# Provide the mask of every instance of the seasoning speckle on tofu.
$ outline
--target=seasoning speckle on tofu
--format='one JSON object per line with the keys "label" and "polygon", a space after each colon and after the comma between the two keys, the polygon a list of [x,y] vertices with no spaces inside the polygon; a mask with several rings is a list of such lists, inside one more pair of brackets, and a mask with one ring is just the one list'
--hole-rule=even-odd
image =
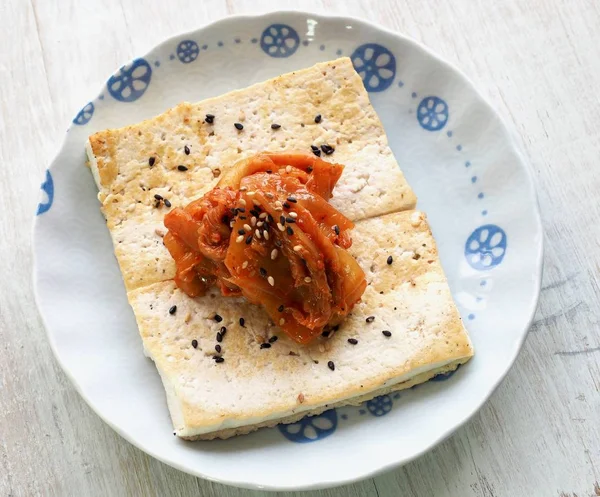
{"label": "seasoning speckle on tofu", "polygon": [[240,123],[235,123],[234,125],[236,129],[240,131],[243,130],[244,126]]}
{"label": "seasoning speckle on tofu", "polygon": [[335,365],[333,361],[328,361],[327,366],[328,364],[329,369],[333,371],[335,370]]}
{"label": "seasoning speckle on tofu", "polygon": [[192,347],[195,349],[198,347],[198,341],[195,339],[194,338],[191,342]]}
{"label": "seasoning speckle on tofu", "polygon": [[174,315],[175,314],[177,310],[177,306],[175,305],[174,305],[170,307],[169,311],[168,311],[170,315]]}

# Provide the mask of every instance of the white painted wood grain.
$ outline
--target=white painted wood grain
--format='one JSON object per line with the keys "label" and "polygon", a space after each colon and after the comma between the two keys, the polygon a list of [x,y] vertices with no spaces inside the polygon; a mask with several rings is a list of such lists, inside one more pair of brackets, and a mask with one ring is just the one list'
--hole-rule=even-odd
{"label": "white painted wood grain", "polygon": [[462,497],[539,496],[600,496],[600,171],[600,4],[592,0],[475,2],[468,0],[293,1],[241,0],[151,0],[43,1],[1,0],[0,7],[0,171],[0,320],[0,496],[62,495],[201,496],[247,497],[265,495],[199,480],[159,463],[122,440],[85,405],[54,361],[32,298],[30,242],[31,225],[43,172],[59,146],[69,121],[118,65],[174,34],[195,28],[229,14],[293,8],[350,15],[371,20],[415,38],[464,70],[514,128],[534,169],[545,226],[546,244],[544,287],[538,313],[527,342],[510,374],[478,415],[438,448],[403,468],[348,487],[296,495],[337,497],[458,496]]}

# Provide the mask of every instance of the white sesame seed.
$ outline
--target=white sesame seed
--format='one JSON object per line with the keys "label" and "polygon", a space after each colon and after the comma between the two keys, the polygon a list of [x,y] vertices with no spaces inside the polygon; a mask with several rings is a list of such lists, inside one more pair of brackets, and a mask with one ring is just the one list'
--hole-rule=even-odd
{"label": "white sesame seed", "polygon": [[256,227],[261,227],[265,224],[264,223],[263,221],[258,221],[256,225],[258,226]]}
{"label": "white sesame seed", "polygon": [[247,191],[247,196],[251,197],[255,195],[257,193],[254,191],[249,191],[248,193]]}
{"label": "white sesame seed", "polygon": [[276,207],[282,207],[282,202],[278,200],[275,203]]}
{"label": "white sesame seed", "polygon": [[234,224],[234,221],[231,221],[229,225],[230,225],[230,228],[233,228]]}
{"label": "white sesame seed", "polygon": [[249,224],[244,224],[244,226],[243,227],[246,232],[250,232],[252,229]]}
{"label": "white sesame seed", "polygon": [[276,206],[275,209],[275,211],[283,211],[283,207],[281,206]]}
{"label": "white sesame seed", "polygon": [[260,219],[264,219],[267,218],[268,214],[265,212],[264,212],[260,214],[259,217]]}
{"label": "white sesame seed", "polygon": [[312,278],[307,276],[307,277],[304,278],[304,280],[306,283],[310,283],[312,280]]}
{"label": "white sesame seed", "polygon": [[246,205],[246,200],[242,198],[241,199],[240,197],[239,202],[242,207],[245,207]]}
{"label": "white sesame seed", "polygon": [[267,192],[266,191],[265,196],[270,199],[274,198],[273,194],[269,192]]}
{"label": "white sesame seed", "polygon": [[160,237],[164,237],[166,233],[165,232],[164,230],[160,228],[156,228],[155,230],[155,234]]}
{"label": "white sesame seed", "polygon": [[244,235],[240,235],[236,238],[236,242],[238,243],[241,243],[244,239]]}
{"label": "white sesame seed", "polygon": [[247,191],[247,187],[243,186],[244,187],[240,187],[239,190],[239,191],[243,192]]}
{"label": "white sesame seed", "polygon": [[287,166],[286,167],[286,171],[287,173],[291,173],[292,169],[293,168],[289,165]]}
{"label": "white sesame seed", "polygon": [[255,231],[256,238],[260,239],[261,237],[261,230],[260,232],[257,228]]}
{"label": "white sesame seed", "polygon": [[267,279],[269,284],[272,286],[276,285],[275,284],[275,281],[273,277],[271,276],[270,275]]}
{"label": "white sesame seed", "polygon": [[252,200],[254,205],[256,206],[260,206],[260,202],[258,200],[254,199]]}
{"label": "white sesame seed", "polygon": [[281,223],[277,223],[277,226],[279,230],[283,232],[284,230],[285,232],[285,228]]}
{"label": "white sesame seed", "polygon": [[263,235],[265,239],[265,240],[269,240],[269,234],[266,230],[265,232],[264,230]]}
{"label": "white sesame seed", "polygon": [[291,211],[288,213],[290,217],[295,218],[299,217],[297,216],[299,215],[295,212]]}
{"label": "white sesame seed", "polygon": [[276,259],[278,254],[278,250],[276,248],[272,250],[271,255],[271,260],[275,260]]}
{"label": "white sesame seed", "polygon": [[251,220],[251,224],[252,226],[256,226],[257,220],[258,219],[254,216],[252,216]]}
{"label": "white sesame seed", "polygon": [[283,318],[282,317],[279,321],[279,325],[283,325],[285,323],[285,319]]}
{"label": "white sesame seed", "polygon": [[303,247],[301,245],[297,245],[293,247],[293,249],[295,252],[299,252]]}
{"label": "white sesame seed", "polygon": [[248,267],[249,261],[247,260],[242,264],[242,268],[245,269]]}

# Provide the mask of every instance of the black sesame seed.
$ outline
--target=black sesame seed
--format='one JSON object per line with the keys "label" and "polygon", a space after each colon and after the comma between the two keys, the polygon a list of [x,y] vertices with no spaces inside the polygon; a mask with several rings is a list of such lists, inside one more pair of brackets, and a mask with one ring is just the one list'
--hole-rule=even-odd
{"label": "black sesame seed", "polygon": [[291,196],[287,198],[287,201],[294,203],[297,203],[297,199],[295,197]]}
{"label": "black sesame seed", "polygon": [[314,121],[314,122],[318,124],[319,123],[322,121],[322,117],[321,114],[319,114],[315,116]]}
{"label": "black sesame seed", "polygon": [[251,214],[256,217],[258,217],[260,213],[258,210],[254,209],[252,209],[251,211],[250,209],[250,214]]}
{"label": "black sesame seed", "polygon": [[245,243],[248,245],[251,244],[253,236],[254,235],[249,235],[246,239]]}
{"label": "black sesame seed", "polygon": [[312,153],[313,152],[315,156],[320,157],[321,155],[321,151],[316,147],[312,149]]}
{"label": "black sesame seed", "polygon": [[349,338],[347,342],[351,344],[354,345],[358,344],[358,340],[354,338]]}
{"label": "black sesame seed", "polygon": [[268,222],[272,223],[274,220],[274,219],[271,214],[268,214],[267,217]]}
{"label": "black sesame seed", "polygon": [[228,225],[230,223],[230,219],[228,215],[224,215],[221,220],[222,223]]}
{"label": "black sesame seed", "polygon": [[218,315],[220,314],[215,314],[214,318],[213,319],[218,323],[222,321],[223,320],[222,316]]}
{"label": "black sesame seed", "polygon": [[220,343],[221,341],[222,343],[223,338],[221,333],[219,332],[217,332],[216,337],[216,341]]}
{"label": "black sesame seed", "polygon": [[168,208],[170,208],[172,204],[171,203],[168,199],[164,199],[163,201],[165,206]]}
{"label": "black sesame seed", "polygon": [[281,215],[279,219],[280,223],[280,224],[285,225],[285,218],[286,220],[285,216]]}
{"label": "black sesame seed", "polygon": [[328,338],[330,334],[330,331],[328,330],[323,332],[322,332],[321,336],[325,338]]}
{"label": "black sesame seed", "polygon": [[274,335],[269,338],[269,343],[273,343],[277,341],[278,340],[278,336]]}
{"label": "black sesame seed", "polygon": [[310,173],[312,173],[313,169],[313,167],[312,166],[308,166],[307,168],[307,172]]}
{"label": "black sesame seed", "polygon": [[217,356],[215,358],[214,356],[215,363],[222,363],[226,360],[223,357]]}
{"label": "black sesame seed", "polygon": [[383,330],[382,333],[383,335],[387,337],[391,337],[392,334],[391,331],[387,330]]}
{"label": "black sesame seed", "polygon": [[238,208],[234,209],[238,212],[235,213],[244,213],[246,212],[245,208]]}
{"label": "black sesame seed", "polygon": [[269,343],[262,343],[260,346],[261,349],[271,348],[271,344]]}
{"label": "black sesame seed", "polygon": [[190,150],[188,146],[186,144],[184,147],[184,152],[187,156],[188,155],[190,154]]}
{"label": "black sesame seed", "polygon": [[160,201],[161,200],[164,198],[160,195],[159,194],[155,194],[154,197],[155,199]]}
{"label": "black sesame seed", "polygon": [[294,218],[290,217],[286,217],[285,220],[288,223],[292,224],[296,222]]}
{"label": "black sesame seed", "polygon": [[285,202],[282,204],[285,209],[288,209],[292,206],[287,202]]}
{"label": "black sesame seed", "polygon": [[188,168],[186,166],[182,165],[178,165],[177,167],[178,171],[184,172],[188,170]]}
{"label": "black sesame seed", "polygon": [[326,144],[325,144],[321,146],[322,151],[327,155],[331,155],[335,150],[334,148]]}
{"label": "black sesame seed", "polygon": [[340,234],[340,229],[338,225],[334,225],[333,228],[335,233],[339,236]]}
{"label": "black sesame seed", "polygon": [[335,365],[333,361],[328,361],[327,366],[328,364],[329,369],[333,371],[335,370]]}
{"label": "black sesame seed", "polygon": [[390,256],[388,256],[387,260],[387,264],[390,265],[393,263],[393,258],[390,254]]}
{"label": "black sesame seed", "polygon": [[261,276],[265,277],[267,276],[267,272],[265,268],[261,267],[260,266],[259,271]]}
{"label": "black sesame seed", "polygon": [[243,229],[239,229],[238,232],[239,235],[245,235],[246,233],[247,232]]}
{"label": "black sesame seed", "polygon": [[195,349],[196,349],[198,345],[198,341],[195,339],[194,338],[191,342],[192,347]]}
{"label": "black sesame seed", "polygon": [[240,123],[235,123],[234,125],[236,129],[241,131],[242,129],[243,131],[244,126]]}
{"label": "black sesame seed", "polygon": [[223,337],[224,337],[227,331],[227,329],[224,325],[222,328],[221,326],[220,332]]}
{"label": "black sesame seed", "polygon": [[217,344],[215,346],[215,350],[217,353],[221,353],[222,349],[221,345]]}
{"label": "black sesame seed", "polygon": [[315,152],[319,151],[319,147],[318,147],[315,145],[311,145],[311,150]]}
{"label": "black sesame seed", "polygon": [[282,247],[282,241],[278,239],[275,240],[275,245],[280,248]]}
{"label": "black sesame seed", "polygon": [[272,174],[273,171],[271,170],[266,170],[267,175],[268,174]]}
{"label": "black sesame seed", "polygon": [[286,230],[287,234],[291,236],[292,234],[293,236],[294,232],[292,228],[288,226]]}
{"label": "black sesame seed", "polygon": [[239,323],[241,327],[244,327],[245,324],[245,320],[242,316],[239,320]]}
{"label": "black sesame seed", "polygon": [[176,305],[172,305],[174,306],[170,307],[169,311],[168,311],[170,315],[171,315],[175,314],[177,310],[177,306]]}
{"label": "black sesame seed", "polygon": [[372,323],[375,319],[375,316],[370,316],[366,318],[366,322],[368,323]]}
{"label": "black sesame seed", "polygon": [[148,161],[149,162],[149,166],[152,167],[154,166],[155,162],[155,157],[150,157]]}
{"label": "black sesame seed", "polygon": [[272,123],[274,124],[271,124],[271,129],[276,130],[281,128],[281,125],[276,123]]}
{"label": "black sesame seed", "polygon": [[278,308],[278,310],[277,308],[278,312],[283,312],[285,308],[283,304],[281,304]]}
{"label": "black sesame seed", "polygon": [[214,115],[210,114],[206,114],[205,118],[205,122],[209,124],[213,124],[215,117]]}

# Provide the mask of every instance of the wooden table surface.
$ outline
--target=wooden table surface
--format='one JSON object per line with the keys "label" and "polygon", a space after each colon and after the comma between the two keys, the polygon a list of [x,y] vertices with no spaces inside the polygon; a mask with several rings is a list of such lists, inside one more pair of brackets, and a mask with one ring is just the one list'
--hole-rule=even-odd
{"label": "wooden table surface", "polygon": [[81,496],[133,495],[150,496],[192,495],[238,497],[260,496],[265,492],[241,490],[203,481],[168,467],[130,445],[104,424],[80,398],[54,359],[33,300],[31,278],[30,231],[43,172],[61,144],[67,124],[119,65],[172,35],[190,30],[230,14],[296,8],[357,16],[412,36],[463,70],[516,130],[535,173],[546,237],[545,272],[539,309],[523,350],[504,382],[474,419],[429,454],[395,471],[346,487],[302,494],[337,497],[456,496],[600,496],[600,137],[600,3],[593,1],[513,0],[477,3],[470,0],[361,1],[357,0],[270,1],[264,0],[107,0],[87,1],[1,0],[0,9],[0,276],[0,496],[66,495]]}

